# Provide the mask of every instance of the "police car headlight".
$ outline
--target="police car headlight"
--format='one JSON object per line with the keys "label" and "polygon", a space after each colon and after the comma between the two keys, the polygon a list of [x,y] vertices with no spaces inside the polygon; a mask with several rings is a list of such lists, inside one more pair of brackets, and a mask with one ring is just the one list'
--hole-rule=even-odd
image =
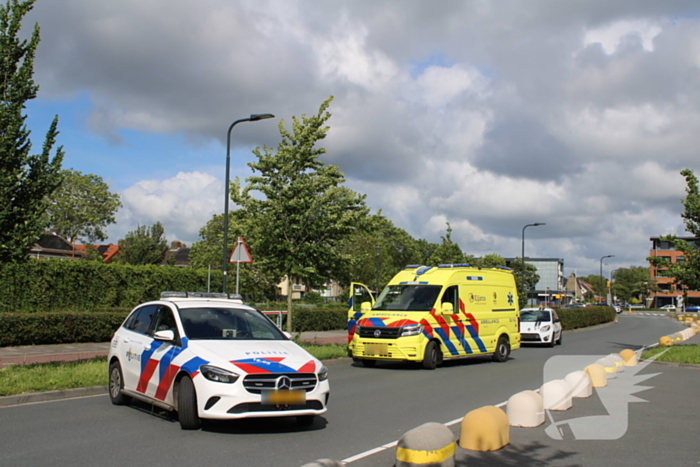
{"label": "police car headlight", "polygon": [[318,377],[319,381],[324,381],[328,379],[328,369],[324,366],[323,365],[318,373]]}
{"label": "police car headlight", "polygon": [[546,332],[549,331],[551,327],[549,326],[551,325],[547,325],[540,328],[541,333],[542,332]]}
{"label": "police car headlight", "polygon": [[239,377],[239,375],[235,373],[214,366],[206,365],[201,365],[200,368],[200,373],[207,379],[211,381],[230,384],[235,383]]}
{"label": "police car headlight", "polygon": [[414,325],[402,326],[401,336],[411,336],[420,334],[423,330],[423,325],[417,324]]}

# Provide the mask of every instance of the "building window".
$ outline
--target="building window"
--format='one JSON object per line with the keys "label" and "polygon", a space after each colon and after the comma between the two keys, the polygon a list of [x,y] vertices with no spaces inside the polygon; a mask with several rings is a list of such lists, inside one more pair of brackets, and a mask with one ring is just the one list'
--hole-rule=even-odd
{"label": "building window", "polygon": [[685,261],[685,257],[683,256],[679,256],[677,257],[676,258],[676,263],[684,263]]}

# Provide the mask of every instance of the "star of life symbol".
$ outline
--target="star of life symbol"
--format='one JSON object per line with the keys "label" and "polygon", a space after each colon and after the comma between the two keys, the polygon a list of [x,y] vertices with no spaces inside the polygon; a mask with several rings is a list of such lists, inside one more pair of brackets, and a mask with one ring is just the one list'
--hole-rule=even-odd
{"label": "star of life symbol", "polygon": [[514,300],[513,294],[510,291],[507,296],[508,303],[511,305],[513,304]]}
{"label": "star of life symbol", "polygon": [[277,379],[275,383],[275,388],[278,390],[287,390],[291,389],[292,385],[290,378],[286,376],[282,376],[278,378]]}
{"label": "star of life symbol", "polygon": [[[572,437],[576,440],[615,440],[623,437],[628,428],[628,404],[632,402],[648,402],[631,394],[654,388],[650,386],[636,386],[640,383],[660,374],[658,373],[640,375],[639,372],[648,366],[657,356],[633,367],[624,367],[624,371],[616,373],[615,378],[609,378],[606,387],[594,388],[594,395],[598,396],[607,413],[560,420],[556,421],[554,414],[560,414],[558,418],[566,412],[545,410],[550,425],[544,430],[551,439],[561,440]],[[577,368],[583,369],[588,365],[605,356],[577,355],[558,355],[547,360],[544,369],[544,382],[563,378]],[[637,351],[637,360],[640,357],[642,350]],[[551,405],[556,406],[558,401]]]}

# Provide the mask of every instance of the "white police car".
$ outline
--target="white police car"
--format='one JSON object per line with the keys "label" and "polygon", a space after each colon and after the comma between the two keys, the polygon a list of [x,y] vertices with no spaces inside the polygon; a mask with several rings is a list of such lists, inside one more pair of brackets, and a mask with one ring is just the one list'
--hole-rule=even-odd
{"label": "white police car", "polygon": [[552,347],[556,344],[562,345],[562,327],[560,319],[553,308],[525,308],[520,310],[520,331],[522,344],[534,343],[541,344],[546,344]]}
{"label": "white police car", "polygon": [[113,404],[127,404],[132,397],[171,411],[176,410],[182,429],[198,429],[202,419],[228,419],[296,416],[300,425],[312,425],[314,416],[326,412],[330,391],[327,368],[293,341],[260,312],[242,303],[239,295],[183,292],[162,292],[160,300],[142,304],[134,309],[112,338],[109,356],[109,394]]}

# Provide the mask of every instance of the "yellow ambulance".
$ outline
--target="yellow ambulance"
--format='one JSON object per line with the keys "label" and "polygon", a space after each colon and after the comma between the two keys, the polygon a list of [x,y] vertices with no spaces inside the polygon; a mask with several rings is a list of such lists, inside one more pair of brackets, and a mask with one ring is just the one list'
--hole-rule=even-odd
{"label": "yellow ambulance", "polygon": [[479,355],[492,355],[494,361],[506,362],[511,350],[520,348],[518,295],[513,273],[509,268],[479,268],[464,264],[448,264],[436,266],[409,265],[391,280],[375,301],[367,287],[357,283],[351,283],[348,317],[348,345],[350,356],[371,368],[378,361],[420,361],[425,369],[433,369],[444,360],[464,358]]}

